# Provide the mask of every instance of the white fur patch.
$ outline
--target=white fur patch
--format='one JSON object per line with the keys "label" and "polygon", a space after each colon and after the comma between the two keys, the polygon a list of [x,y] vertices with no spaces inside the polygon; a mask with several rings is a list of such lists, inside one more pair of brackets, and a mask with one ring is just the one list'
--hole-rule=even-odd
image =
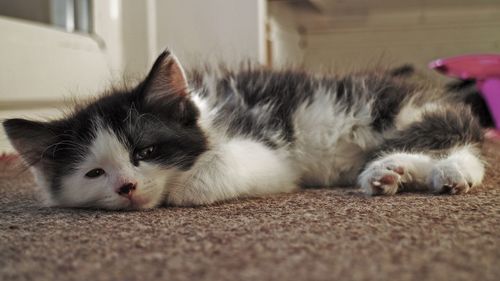
{"label": "white fur patch", "polygon": [[[438,193],[445,191],[453,194],[458,193],[465,193],[475,186],[480,185],[483,179],[485,171],[484,163],[477,157],[478,153],[475,148],[468,146],[455,149],[448,157],[437,162],[429,176],[428,182],[433,191]],[[447,191],[443,188],[450,188]]]}
{"label": "white fur patch", "polygon": [[294,129],[296,138],[294,146],[291,150],[292,158],[301,173],[303,184],[310,186],[349,185],[355,181],[357,174],[365,161],[365,151],[381,143],[382,139],[369,127],[372,121],[370,104],[363,104],[356,110],[347,111],[339,104],[335,103],[330,94],[326,93],[324,89],[320,89],[315,95],[311,104],[303,103],[295,112],[293,116]]}
{"label": "white fur patch", "polygon": [[36,193],[39,200],[46,206],[55,206],[58,204],[48,191],[50,187],[50,183],[47,179],[44,173],[36,166],[30,168],[30,170],[34,176],[34,178],[36,185]]}
{"label": "white fur patch", "polygon": [[[389,195],[395,194],[403,183],[416,183],[415,187],[425,186],[427,178],[435,161],[429,156],[419,153],[405,153],[400,152],[386,155],[370,163],[358,177],[358,183],[364,193],[368,195],[384,194]],[[382,179],[388,176],[394,179],[394,182],[390,183],[384,183]]]}
{"label": "white fur patch", "polygon": [[[63,187],[59,196],[62,205],[74,206],[75,205],[97,205],[110,208],[114,206],[118,208],[127,206],[128,200],[118,195],[114,189],[118,178],[124,177],[133,178],[133,173],[129,158],[129,153],[119,141],[116,135],[106,129],[99,129],[86,157],[84,161],[80,163],[75,173],[63,179],[62,184]],[[104,169],[105,174],[97,178],[88,178],[84,175],[89,171],[98,168]]]}
{"label": "white fur patch", "polygon": [[[481,184],[483,179],[485,170],[483,162],[477,157],[478,153],[472,146],[465,146],[456,149],[451,152],[449,156],[443,159],[434,159],[429,156],[422,153],[395,153],[384,156],[370,163],[367,167],[360,175],[358,179],[358,183],[365,194],[370,195],[382,194],[391,195],[399,191],[399,187],[404,183],[416,183],[415,187],[425,187],[436,193],[444,192],[453,194],[460,193],[466,193],[473,187]],[[392,177],[396,181],[388,183],[384,183],[381,179],[385,177]],[[394,172],[395,168],[401,168],[402,175]]]}
{"label": "white fur patch", "polygon": [[[174,169],[168,170],[162,169],[156,165],[143,162],[137,167],[130,162],[130,153],[115,134],[107,129],[101,128],[96,132],[96,136],[84,160],[79,165],[75,172],[63,179],[58,205],[67,206],[83,206],[98,207],[110,209],[133,208],[150,208],[159,204],[162,200],[166,182],[177,173]],[[122,185],[129,182],[138,184],[134,192],[132,201],[118,194],[117,190]],[[104,169],[105,174],[96,178],[89,178],[84,175],[89,171],[98,168]]]}
{"label": "white fur patch", "polygon": [[430,112],[435,111],[440,109],[442,107],[438,103],[434,102],[427,103],[422,106],[417,106],[411,101],[404,105],[398,115],[396,116],[395,123],[396,128],[401,130],[405,128],[411,124],[419,121],[422,119],[422,115],[426,112]]}
{"label": "white fur patch", "polygon": [[206,204],[236,198],[284,192],[289,192],[297,188],[296,181],[298,176],[292,168],[285,155],[270,149],[260,142],[242,139],[232,139],[217,144],[209,151],[201,155],[193,167],[179,177],[178,183],[169,187],[167,200],[174,205],[195,205]]}

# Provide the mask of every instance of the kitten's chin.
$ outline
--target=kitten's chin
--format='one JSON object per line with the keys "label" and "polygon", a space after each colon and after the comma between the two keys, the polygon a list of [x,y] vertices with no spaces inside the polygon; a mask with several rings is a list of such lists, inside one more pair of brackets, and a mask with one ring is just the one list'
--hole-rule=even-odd
{"label": "kitten's chin", "polygon": [[83,201],[78,201],[64,200],[60,199],[49,206],[52,207],[75,208],[89,208],[93,209],[116,210],[116,211],[123,210],[144,210],[151,209],[156,207],[162,203],[162,197],[149,196],[137,194],[131,198],[116,195],[111,198],[108,197],[108,200],[101,200],[93,198],[94,199]]}
{"label": "kitten's chin", "polygon": [[120,198],[113,202],[109,202],[105,204],[97,204],[93,203],[85,204],[69,204],[68,202],[64,203],[55,203],[47,207],[79,208],[86,208],[108,210],[116,211],[125,210],[132,210],[136,211],[152,209],[159,205],[161,203],[154,200],[145,198],[136,198],[131,200],[124,198]]}
{"label": "kitten's chin", "polygon": [[134,210],[145,210],[155,208],[159,203],[155,201],[157,200],[153,200],[146,198],[133,198],[130,200],[129,207],[127,208]]}
{"label": "kitten's chin", "polygon": [[122,203],[111,206],[96,206],[97,208],[111,210],[116,210],[118,211],[123,210],[138,211],[143,210],[147,210],[155,208],[158,205],[151,202],[139,202],[132,200],[125,203]]}

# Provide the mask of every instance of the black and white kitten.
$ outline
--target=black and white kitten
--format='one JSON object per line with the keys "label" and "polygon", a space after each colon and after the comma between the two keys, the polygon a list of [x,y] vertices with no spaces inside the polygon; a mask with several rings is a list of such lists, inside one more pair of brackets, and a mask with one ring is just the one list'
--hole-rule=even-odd
{"label": "black and white kitten", "polygon": [[141,209],[152,208],[164,203],[176,205],[201,205],[236,198],[292,191],[301,186],[334,186],[358,184],[367,195],[392,195],[406,188],[423,188],[435,193],[463,194],[483,181],[484,165],[479,156],[479,147],[482,141],[482,129],[466,106],[438,90],[414,85],[403,77],[386,72],[359,73],[342,77],[314,76],[297,70],[274,71],[262,68],[244,68],[238,71],[214,70],[195,71],[186,76],[178,60],[167,50],[157,60],[145,80],[131,90],[115,91],[81,107],[65,118],[50,122],[41,122],[18,119],[6,120],[3,124],[12,144],[31,167],[39,186],[43,188],[51,206],[92,207],[111,209]]}

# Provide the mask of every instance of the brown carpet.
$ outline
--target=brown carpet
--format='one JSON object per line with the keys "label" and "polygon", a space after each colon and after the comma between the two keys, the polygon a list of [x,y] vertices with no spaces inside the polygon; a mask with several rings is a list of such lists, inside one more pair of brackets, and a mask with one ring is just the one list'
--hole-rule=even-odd
{"label": "brown carpet", "polygon": [[142,212],[115,212],[46,208],[41,208],[33,198],[31,175],[19,171],[17,159],[3,158],[0,162],[0,280],[446,280],[499,280],[500,268],[500,145],[489,143],[485,148],[490,164],[485,185],[470,194],[459,196],[434,196],[408,193],[392,197],[365,198],[355,189],[326,189],[310,190],[267,198],[258,198],[199,208],[163,208]]}

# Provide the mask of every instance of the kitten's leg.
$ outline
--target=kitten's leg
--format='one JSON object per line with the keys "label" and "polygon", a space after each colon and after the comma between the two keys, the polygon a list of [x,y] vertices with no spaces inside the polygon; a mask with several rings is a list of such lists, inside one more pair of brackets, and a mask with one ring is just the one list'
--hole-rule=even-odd
{"label": "kitten's leg", "polygon": [[483,163],[478,156],[479,154],[477,150],[471,147],[463,147],[451,152],[449,156],[437,162],[432,169],[432,170],[428,177],[428,185],[434,193],[440,193],[457,194],[466,193],[472,188],[482,183],[485,171],[485,168]]}
{"label": "kitten's leg", "polygon": [[358,178],[358,182],[365,194],[372,195],[392,195],[396,193],[405,185],[421,186],[425,185],[427,178],[430,173],[434,160],[429,156],[421,154],[398,152],[385,155],[375,160],[368,165]]}
{"label": "kitten's leg", "polygon": [[395,153],[384,156],[370,163],[367,167],[361,174],[359,178],[359,183],[365,193],[369,195],[391,195],[397,192],[405,185],[411,185],[414,187],[425,187],[438,194],[444,193],[455,194],[467,193],[470,189],[481,184],[483,179],[485,170],[483,162],[479,158],[477,150],[469,146],[465,146],[452,151],[448,156],[443,159],[434,159],[427,155],[422,154],[400,153]]}
{"label": "kitten's leg", "polygon": [[[400,151],[404,153],[388,154],[368,164],[357,180],[366,194],[394,194],[406,183],[425,184],[432,191],[439,193],[449,193],[454,194],[467,192],[472,187],[481,183],[484,173],[484,164],[480,161],[479,152],[475,148],[480,146],[483,138],[482,129],[468,108],[458,105],[454,106],[450,105],[436,108],[432,111],[426,111],[419,115],[416,121],[395,132],[393,137],[387,139],[380,149],[378,154],[388,151]],[[434,161],[431,155],[436,157]],[[397,169],[391,168],[396,165]],[[407,153],[403,151],[412,151]]]}

